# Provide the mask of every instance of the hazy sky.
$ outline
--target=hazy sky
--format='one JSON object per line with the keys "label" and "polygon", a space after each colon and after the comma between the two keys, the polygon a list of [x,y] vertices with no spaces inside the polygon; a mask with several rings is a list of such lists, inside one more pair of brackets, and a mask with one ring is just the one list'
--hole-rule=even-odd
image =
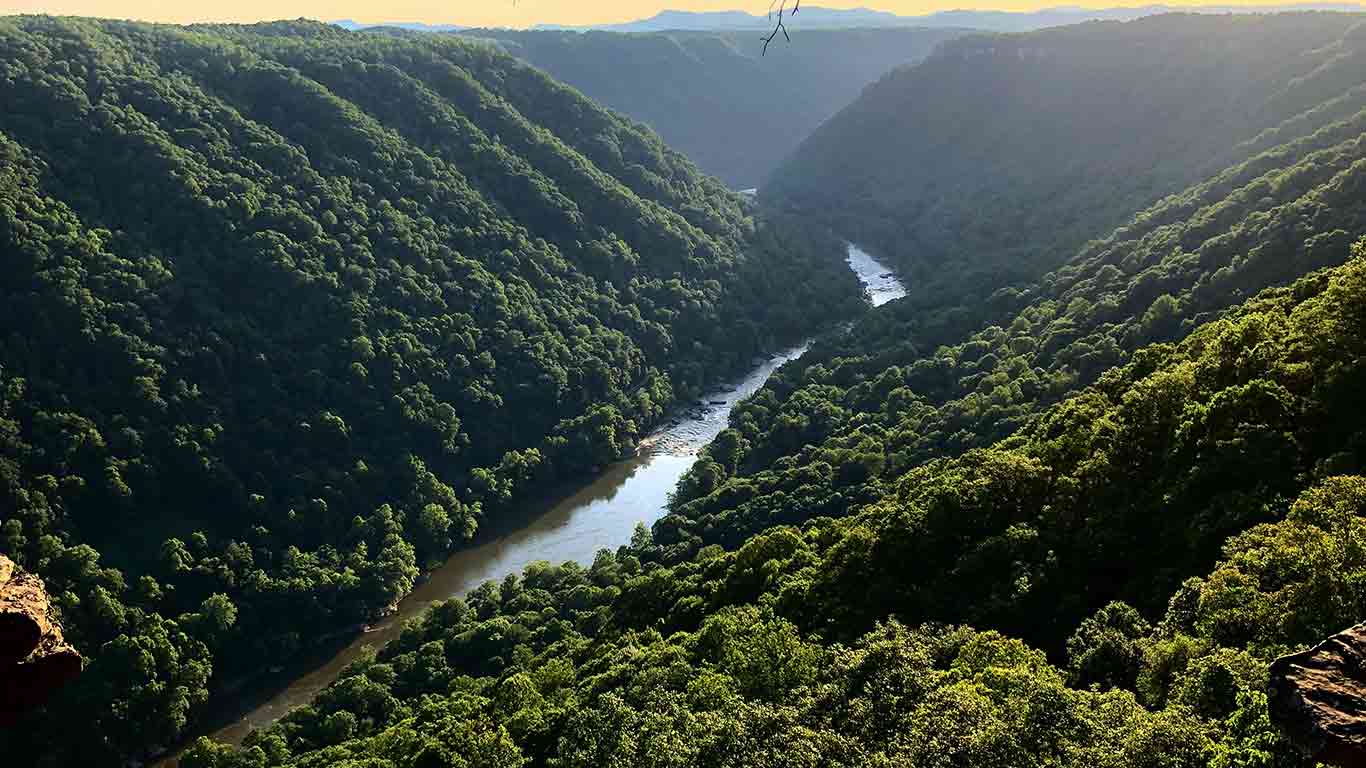
{"label": "hazy sky", "polygon": [[[705,11],[738,9],[760,14],[767,9],[766,0],[444,0],[220,0],[216,2],[195,2],[191,0],[0,0],[0,15],[15,13],[40,13],[125,18],[174,22],[211,21],[249,21],[304,17],[323,20],[354,19],[361,22],[414,21],[482,26],[529,26],[536,23],[585,24],[624,21],[651,16],[665,8]],[[813,6],[846,8],[864,6],[910,15],[967,7],[1020,11],[1067,4],[1066,0],[1043,2],[1024,0],[834,0],[806,0]],[[1085,4],[1089,7],[1143,6],[1163,0],[1104,1]],[[1226,0],[1203,0],[1203,4],[1246,5],[1267,4]],[[1164,0],[1168,5],[1201,4],[1176,0]]]}

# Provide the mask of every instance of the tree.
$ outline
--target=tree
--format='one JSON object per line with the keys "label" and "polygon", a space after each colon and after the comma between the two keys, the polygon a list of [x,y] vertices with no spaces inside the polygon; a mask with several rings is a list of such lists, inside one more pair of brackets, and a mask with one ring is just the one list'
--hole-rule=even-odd
{"label": "tree", "polygon": [[1082,687],[1097,685],[1103,689],[1114,688],[1133,689],[1143,664],[1144,654],[1144,642],[1152,628],[1133,607],[1115,600],[1082,622],[1074,634],[1067,641],[1069,665],[1073,684]]}

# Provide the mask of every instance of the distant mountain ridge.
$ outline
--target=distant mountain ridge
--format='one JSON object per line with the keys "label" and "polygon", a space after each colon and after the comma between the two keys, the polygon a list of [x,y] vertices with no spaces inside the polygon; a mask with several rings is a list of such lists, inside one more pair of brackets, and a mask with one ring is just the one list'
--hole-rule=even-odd
{"label": "distant mountain ridge", "polygon": [[[918,16],[904,16],[868,8],[839,9],[803,5],[794,24],[794,29],[895,27],[972,28],[985,31],[1018,32],[1095,20],[1127,21],[1158,14],[1174,12],[1218,14],[1271,13],[1290,11],[1362,11],[1360,3],[1290,3],[1252,6],[1213,5],[1179,6],[1157,4],[1133,7],[1086,8],[1079,6],[1059,6],[1024,12],[968,9],[944,11]],[[767,14],[754,14],[741,10],[698,12],[666,9],[648,18],[613,24],[572,25],[538,24],[532,29],[571,31],[607,31],[631,33],[670,31],[749,31],[767,29],[772,23]],[[447,24],[397,23],[361,24],[350,19],[331,22],[351,30],[379,26],[421,31],[457,31],[468,27]]]}
{"label": "distant mountain ridge", "polygon": [[[1127,21],[1163,13],[1180,12],[1209,14],[1248,13],[1272,13],[1290,11],[1361,11],[1363,6],[1356,3],[1303,3],[1256,6],[1209,5],[1188,7],[1157,4],[1135,7],[1087,8],[1077,6],[1060,6],[1025,12],[968,9],[945,11],[917,16],[905,16],[867,8],[837,9],[803,5],[793,23],[794,29],[847,28],[901,26],[944,28],[972,28],[985,31],[1018,32],[1095,20]],[[650,18],[617,24],[573,26],[537,25],[535,29],[588,30],[627,32],[689,31],[743,31],[768,29],[773,23],[767,14],[752,14],[742,11],[697,12],[666,10]]]}
{"label": "distant mountain ridge", "polygon": [[352,31],[376,27],[384,27],[423,32],[449,32],[465,30],[469,26],[449,24],[429,24],[418,22],[385,22],[377,24],[367,24],[348,19],[343,19],[329,22],[334,25]]}
{"label": "distant mountain ridge", "polygon": [[[533,28],[577,31],[592,30],[626,32],[693,31],[745,30],[759,28],[771,24],[766,14],[752,14],[741,10],[698,12],[668,9],[648,18],[615,24],[585,25],[564,25],[542,24]],[[906,26],[912,17],[905,17],[889,12],[865,8],[839,9],[812,6],[801,8],[798,16],[808,28],[830,28]]]}

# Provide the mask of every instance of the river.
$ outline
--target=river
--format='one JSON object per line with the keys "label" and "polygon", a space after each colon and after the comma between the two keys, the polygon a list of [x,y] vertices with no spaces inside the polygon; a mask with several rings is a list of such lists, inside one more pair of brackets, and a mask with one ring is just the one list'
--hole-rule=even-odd
{"label": "river", "polygon": [[[636,456],[611,465],[590,484],[558,502],[523,527],[451,556],[397,606],[397,611],[370,626],[336,654],[231,724],[211,734],[215,740],[237,744],[252,730],[267,727],[294,708],[308,703],[368,646],[380,647],[398,635],[404,622],[422,612],[433,603],[464,594],[485,581],[517,573],[534,561],[591,563],[598,550],[627,544],[637,523],[651,524],[665,513],[668,496],[701,449],[726,427],[730,412],[737,403],[757,391],[779,366],[804,354],[808,344],[797,345],[761,362],[742,379],[703,395],[698,403],[643,440]],[[874,307],[906,294],[903,287],[887,268],[853,245],[848,246],[848,263],[864,284]]]}

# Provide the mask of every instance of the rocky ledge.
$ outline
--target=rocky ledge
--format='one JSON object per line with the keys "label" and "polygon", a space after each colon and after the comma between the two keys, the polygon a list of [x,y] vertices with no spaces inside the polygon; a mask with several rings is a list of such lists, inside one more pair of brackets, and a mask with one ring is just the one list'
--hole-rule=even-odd
{"label": "rocky ledge", "polygon": [[21,569],[5,556],[0,555],[0,728],[12,724],[25,712],[40,705],[55,691],[81,673],[82,658],[64,639],[41,579]]}
{"label": "rocky ledge", "polygon": [[1314,760],[1332,765],[1345,766],[1366,766],[1366,622],[1352,627],[1328,638],[1313,648],[1277,659],[1270,669],[1269,706],[1272,720],[1288,738]]}

